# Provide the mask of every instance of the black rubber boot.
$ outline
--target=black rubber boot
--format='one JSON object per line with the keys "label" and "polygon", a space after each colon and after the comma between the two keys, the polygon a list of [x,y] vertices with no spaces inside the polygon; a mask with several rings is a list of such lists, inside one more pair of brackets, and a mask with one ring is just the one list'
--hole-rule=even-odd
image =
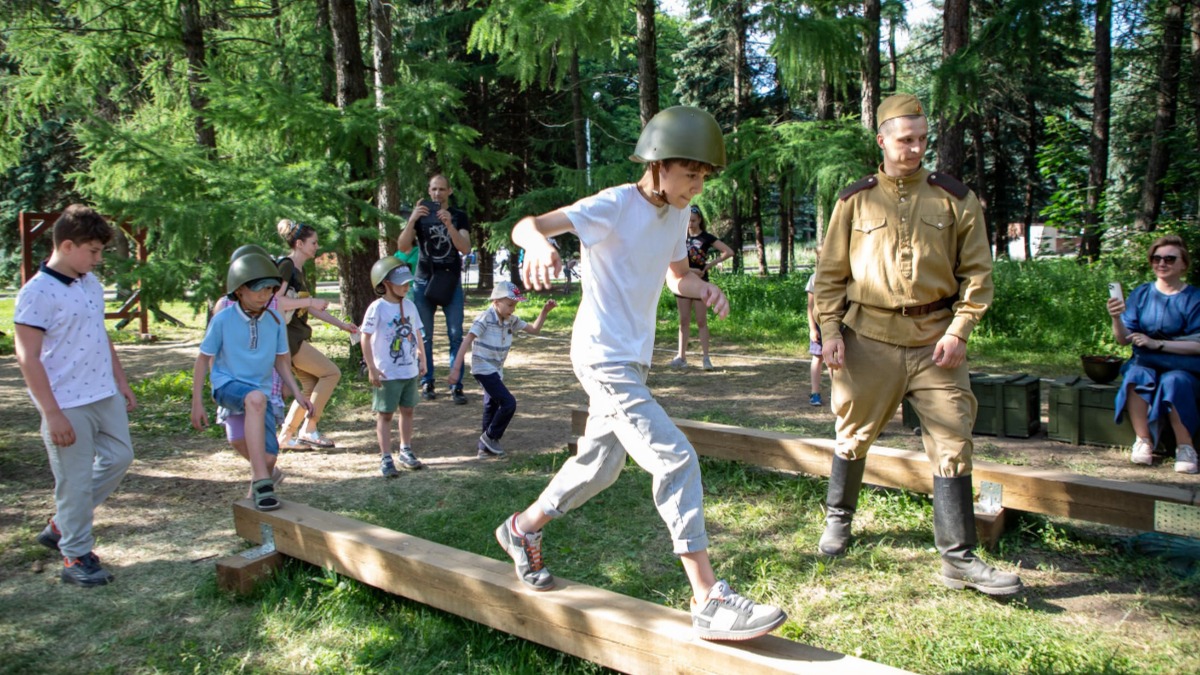
{"label": "black rubber boot", "polygon": [[948,587],[957,590],[971,588],[989,595],[1007,595],[1016,593],[1022,589],[1022,582],[1017,575],[999,571],[985,563],[974,555],[977,539],[972,494],[972,482],[970,474],[951,478],[934,477],[934,520],[935,542],[942,559],[941,581]]}
{"label": "black rubber boot", "polygon": [[850,540],[851,526],[862,484],[866,461],[866,457],[855,460],[847,460],[835,455],[833,459],[826,502],[826,527],[819,541],[819,550],[824,554],[830,556],[840,556],[845,553]]}

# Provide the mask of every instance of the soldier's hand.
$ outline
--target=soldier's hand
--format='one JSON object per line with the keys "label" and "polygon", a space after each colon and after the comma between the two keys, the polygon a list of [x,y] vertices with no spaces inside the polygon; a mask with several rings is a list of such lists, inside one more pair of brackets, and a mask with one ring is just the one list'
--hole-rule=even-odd
{"label": "soldier's hand", "polygon": [[838,337],[836,338],[825,338],[822,343],[822,356],[830,369],[835,371],[840,369],[844,365],[845,357],[845,344],[842,338]]}
{"label": "soldier's hand", "polygon": [[947,369],[957,368],[965,362],[966,352],[966,342],[957,336],[946,334],[938,341],[935,347],[933,358],[935,365]]}

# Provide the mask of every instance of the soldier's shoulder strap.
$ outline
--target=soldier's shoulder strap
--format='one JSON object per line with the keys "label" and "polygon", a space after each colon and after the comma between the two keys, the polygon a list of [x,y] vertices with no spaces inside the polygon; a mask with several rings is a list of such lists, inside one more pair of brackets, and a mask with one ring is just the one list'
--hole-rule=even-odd
{"label": "soldier's shoulder strap", "polygon": [[970,191],[969,187],[954,177],[948,174],[940,172],[931,172],[927,179],[927,183],[941,188],[948,192],[958,199],[962,199],[966,197]]}
{"label": "soldier's shoulder strap", "polygon": [[839,200],[844,201],[861,191],[873,188],[878,184],[878,180],[876,176],[872,174],[850,185],[839,192]]}

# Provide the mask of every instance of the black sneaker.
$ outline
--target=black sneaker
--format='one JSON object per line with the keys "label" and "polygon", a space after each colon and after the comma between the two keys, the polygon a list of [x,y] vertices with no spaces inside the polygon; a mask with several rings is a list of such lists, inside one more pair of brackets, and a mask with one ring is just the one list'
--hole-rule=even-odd
{"label": "black sneaker", "polygon": [[526,586],[535,591],[545,591],[554,587],[554,578],[544,566],[541,553],[542,532],[528,533],[522,537],[513,532],[511,523],[515,515],[505,519],[495,531],[496,540],[514,561],[517,575]]}
{"label": "black sneaker", "polygon": [[83,556],[76,558],[64,557],[64,566],[59,578],[64,582],[87,587],[106,585],[114,579],[113,575],[101,567],[99,558],[92,551]]}
{"label": "black sneaker", "polygon": [[386,478],[393,478],[399,476],[400,472],[396,468],[391,455],[381,457],[380,468],[382,475]]}
{"label": "black sneaker", "polygon": [[424,400],[432,400],[436,399],[437,395],[434,389],[434,386],[432,382],[424,382],[421,386],[421,395]]}
{"label": "black sneaker", "polygon": [[704,604],[692,603],[693,627],[698,638],[705,640],[723,640],[738,641],[752,639],[766,634],[778,627],[786,620],[786,614],[777,607],[757,603],[734,592],[725,581],[718,581],[709,592]]}
{"label": "black sneaker", "polygon": [[461,385],[455,385],[451,390],[453,401],[459,405],[464,405],[468,403],[468,400],[464,394]]}
{"label": "black sneaker", "polygon": [[36,540],[38,543],[56,552],[59,552],[59,543],[61,539],[61,533],[58,529],[52,518],[50,518],[45,528],[37,535]]}

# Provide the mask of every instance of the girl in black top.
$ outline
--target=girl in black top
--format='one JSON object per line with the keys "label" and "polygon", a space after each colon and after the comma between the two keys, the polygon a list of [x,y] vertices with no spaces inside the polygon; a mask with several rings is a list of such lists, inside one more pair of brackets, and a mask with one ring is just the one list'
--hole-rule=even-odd
{"label": "girl in black top", "polygon": [[[707,282],[709,271],[733,255],[733,250],[714,235],[708,232],[704,218],[698,206],[692,205],[688,224],[687,251],[690,272],[699,275]],[[706,310],[703,302],[698,299],[676,296],[679,313],[679,335],[677,356],[668,364],[675,368],[687,368],[686,349],[690,334],[691,316],[694,310],[702,352],[702,363],[705,370],[713,370],[709,355],[709,335]],[[708,258],[713,248],[719,252],[719,256],[710,262]]]}

